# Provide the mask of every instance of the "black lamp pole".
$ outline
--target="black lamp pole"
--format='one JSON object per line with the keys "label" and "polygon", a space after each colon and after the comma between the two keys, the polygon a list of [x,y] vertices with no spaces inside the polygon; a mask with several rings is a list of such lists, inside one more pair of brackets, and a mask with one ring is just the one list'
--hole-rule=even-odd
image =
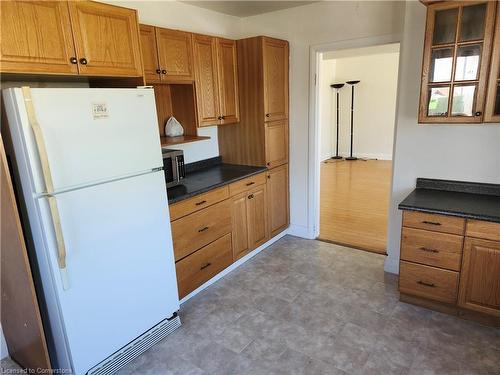
{"label": "black lamp pole", "polygon": [[354,106],[354,86],[361,81],[357,80],[354,80],[352,81],[347,81],[346,83],[350,85],[351,85],[352,89],[351,100],[351,118],[350,139],[350,156],[345,159],[347,160],[357,160],[357,157],[353,157],[353,126]]}
{"label": "black lamp pole", "polygon": [[342,158],[339,154],[339,116],[340,110],[339,105],[339,101],[340,95],[339,97],[340,90],[344,85],[344,83],[339,83],[335,84],[329,85],[336,90],[336,105],[337,103],[336,112],[336,155],[331,157],[331,159],[342,159]]}

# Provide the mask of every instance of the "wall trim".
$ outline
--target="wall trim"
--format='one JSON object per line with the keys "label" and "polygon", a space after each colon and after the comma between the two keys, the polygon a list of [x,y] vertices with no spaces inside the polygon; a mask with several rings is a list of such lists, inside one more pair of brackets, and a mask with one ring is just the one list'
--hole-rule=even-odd
{"label": "wall trim", "polygon": [[[313,229],[313,239],[319,235],[320,208],[320,141],[319,137],[320,125],[319,106],[319,93],[320,85],[315,84],[319,73],[319,54],[323,52],[373,46],[396,43],[401,43],[403,35],[399,34],[388,34],[364,38],[353,39],[310,46],[310,58],[309,97],[309,124],[308,181],[308,194],[307,198],[308,206],[308,227]],[[394,131],[396,131],[396,125]]]}
{"label": "wall trim", "polygon": [[222,278],[264,250],[276,242],[283,237],[288,234],[289,229],[287,229],[282,232],[271,239],[234,263],[216,275],[211,279],[206,282],[189,294],[180,300],[181,305]]}
{"label": "wall trim", "polygon": [[399,273],[399,259],[391,258],[390,255],[386,257],[384,264],[384,271],[390,273],[398,275]]}

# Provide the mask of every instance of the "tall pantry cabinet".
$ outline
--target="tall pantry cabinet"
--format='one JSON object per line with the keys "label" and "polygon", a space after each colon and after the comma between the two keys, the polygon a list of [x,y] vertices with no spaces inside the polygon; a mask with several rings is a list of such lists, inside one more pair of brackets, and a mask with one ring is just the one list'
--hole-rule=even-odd
{"label": "tall pantry cabinet", "polygon": [[237,41],[237,47],[240,96],[240,122],[237,126],[218,127],[219,150],[224,162],[236,164],[243,164],[267,167],[267,191],[274,195],[268,202],[268,219],[269,232],[273,237],[288,226],[289,220],[288,161],[289,142],[288,137],[289,94],[288,79],[289,55],[289,46],[287,41],[261,36]]}

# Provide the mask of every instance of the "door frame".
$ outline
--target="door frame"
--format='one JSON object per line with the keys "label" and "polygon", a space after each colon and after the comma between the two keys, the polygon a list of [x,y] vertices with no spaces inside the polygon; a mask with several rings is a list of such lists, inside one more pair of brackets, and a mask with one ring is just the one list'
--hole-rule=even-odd
{"label": "door frame", "polygon": [[[387,34],[385,35],[347,40],[323,44],[313,45],[310,48],[309,106],[309,132],[308,136],[309,140],[308,168],[309,172],[307,200],[308,206],[308,238],[315,239],[319,236],[320,220],[320,159],[319,130],[320,126],[319,121],[319,91],[320,85],[315,81],[319,80],[319,57],[321,53],[335,51],[375,46],[396,43],[400,43],[400,56],[398,74],[398,94],[399,92],[399,86],[401,66],[402,44],[402,34]],[[393,148],[395,144],[396,126],[394,126],[394,136]],[[396,101],[395,125],[396,119],[398,103]],[[391,192],[392,190],[392,174],[391,176]]]}

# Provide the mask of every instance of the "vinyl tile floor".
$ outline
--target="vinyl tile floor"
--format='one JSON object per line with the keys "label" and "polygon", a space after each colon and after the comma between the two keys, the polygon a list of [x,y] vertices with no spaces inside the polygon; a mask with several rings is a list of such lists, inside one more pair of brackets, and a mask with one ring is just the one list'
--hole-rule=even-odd
{"label": "vinyl tile floor", "polygon": [[[384,256],[365,252],[323,242],[286,236],[181,306],[182,327],[119,371],[118,375],[223,374],[323,374],[327,375],[344,374],[455,374],[500,374],[500,330],[407,304],[398,301],[397,277],[383,272]],[[1,366],[9,366],[9,361],[4,360]]]}

